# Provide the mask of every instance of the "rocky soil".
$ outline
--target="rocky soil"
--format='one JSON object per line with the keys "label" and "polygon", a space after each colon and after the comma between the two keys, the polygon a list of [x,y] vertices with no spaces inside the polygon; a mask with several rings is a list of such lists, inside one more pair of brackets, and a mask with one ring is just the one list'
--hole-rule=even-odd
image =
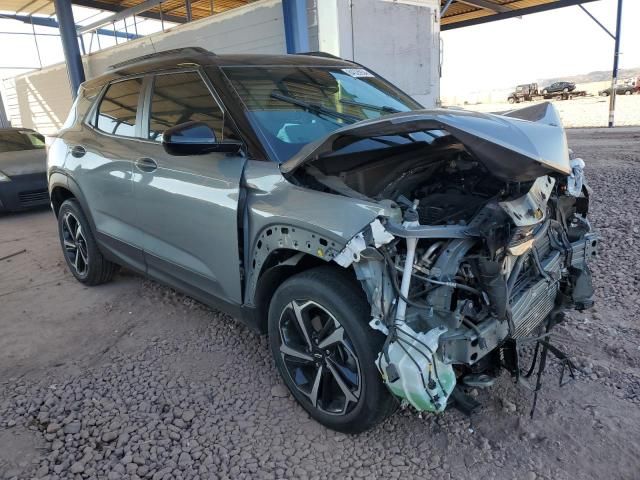
{"label": "rocky soil", "polygon": [[491,390],[470,392],[482,402],[482,409],[470,418],[452,409],[441,415],[420,415],[409,409],[402,410],[376,429],[358,436],[341,435],[317,425],[293,400],[280,381],[271,360],[265,337],[257,337],[232,319],[157,284],[123,271],[112,284],[87,290],[72,279],[63,266],[52,216],[48,211],[0,217],[0,257],[26,247],[26,252],[0,264],[0,478],[90,479],[305,478],[370,478],[635,479],[640,476],[640,286],[640,129],[619,131],[575,130],[569,133],[571,147],[587,161],[587,176],[594,191],[591,220],[602,236],[601,253],[593,265],[597,294],[597,306],[588,312],[572,313],[554,335],[555,343],[574,356],[583,370],[571,384],[558,387],[559,363],[552,359],[534,418],[528,417],[533,395],[503,375]]}

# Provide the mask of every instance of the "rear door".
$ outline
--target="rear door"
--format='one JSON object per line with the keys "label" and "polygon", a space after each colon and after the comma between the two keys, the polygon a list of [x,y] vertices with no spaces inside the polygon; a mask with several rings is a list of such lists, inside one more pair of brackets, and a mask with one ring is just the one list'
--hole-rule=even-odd
{"label": "rear door", "polygon": [[142,76],[116,81],[108,85],[91,112],[86,124],[81,129],[68,131],[64,137],[70,152],[64,164],[80,187],[96,227],[98,240],[115,255],[134,268],[145,270],[141,249],[142,235],[137,226],[133,201],[133,188],[132,177],[134,160],[140,156],[140,132]]}
{"label": "rear door", "polygon": [[234,135],[227,124],[224,111],[214,95],[209,81],[196,70],[155,74],[149,78],[144,110],[143,134],[146,138],[134,168],[134,188],[137,222],[144,233],[144,254],[149,274],[201,298],[215,297],[237,305],[241,302],[240,271],[237,222],[239,186],[245,160],[243,156],[218,153],[190,156],[174,156],[167,153],[161,143],[163,130],[178,124],[190,121],[203,121],[214,130],[219,141]]}

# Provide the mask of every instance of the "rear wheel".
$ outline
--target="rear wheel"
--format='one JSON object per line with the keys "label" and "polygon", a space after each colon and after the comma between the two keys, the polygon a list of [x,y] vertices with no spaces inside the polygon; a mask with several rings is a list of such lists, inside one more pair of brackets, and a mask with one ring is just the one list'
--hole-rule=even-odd
{"label": "rear wheel", "polygon": [[298,402],[316,420],[329,428],[347,433],[357,433],[369,429],[383,420],[395,410],[397,402],[384,385],[375,366],[375,361],[384,341],[384,335],[369,328],[370,307],[360,286],[336,268],[319,267],[294,276],[283,283],[274,294],[269,311],[269,341],[276,365],[285,383]]}
{"label": "rear wheel", "polygon": [[630,90],[626,90],[625,93],[625,95],[631,95],[632,93]]}
{"label": "rear wheel", "polygon": [[117,270],[118,266],[104,258],[98,247],[88,222],[77,200],[69,199],[62,203],[58,215],[59,237],[66,262],[71,272],[78,281],[90,286],[104,283],[110,281]]}

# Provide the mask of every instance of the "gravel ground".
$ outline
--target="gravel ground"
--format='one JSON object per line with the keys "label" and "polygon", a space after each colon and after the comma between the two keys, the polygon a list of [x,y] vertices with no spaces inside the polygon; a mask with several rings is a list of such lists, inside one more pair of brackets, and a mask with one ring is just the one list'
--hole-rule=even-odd
{"label": "gravel ground", "polygon": [[74,281],[64,266],[51,213],[44,211],[0,217],[0,257],[26,249],[0,265],[0,478],[146,478],[362,478],[637,479],[640,471],[640,365],[639,294],[640,129],[617,130],[574,130],[569,133],[571,147],[587,161],[587,174],[594,191],[592,220],[603,236],[602,251],[594,266],[598,306],[589,312],[571,314],[554,336],[584,369],[575,382],[558,387],[559,365],[552,360],[533,420],[528,417],[532,396],[503,375],[490,391],[471,391],[482,403],[481,411],[469,418],[452,409],[440,415],[422,415],[404,409],[376,429],[358,436],[340,435],[313,422],[284,389],[272,363],[265,338],[254,335],[232,319],[153,282],[123,271],[112,284],[88,289]]}

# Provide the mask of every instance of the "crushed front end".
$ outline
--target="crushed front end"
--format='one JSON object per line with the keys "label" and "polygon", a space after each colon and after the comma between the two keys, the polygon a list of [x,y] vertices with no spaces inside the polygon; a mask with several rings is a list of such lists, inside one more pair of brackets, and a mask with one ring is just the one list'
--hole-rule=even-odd
{"label": "crushed front end", "polygon": [[[589,191],[583,179],[584,161],[570,158],[563,132],[549,108],[534,113],[534,120],[550,130],[528,129],[532,119],[508,120],[532,144],[542,141],[542,146],[525,151],[526,141],[506,149],[504,138],[486,139],[488,117],[472,118],[466,130],[460,119],[439,117],[432,125],[423,117],[405,130],[382,130],[388,143],[392,134],[408,136],[430,125],[433,139],[422,144],[404,143],[389,156],[362,161],[350,155],[320,159],[298,172],[298,182],[362,199],[373,199],[381,205],[381,215],[358,234],[334,260],[344,267],[353,267],[369,299],[372,314],[371,327],[384,333],[387,338],[375,364],[390,391],[422,411],[444,411],[457,384],[488,388],[504,367],[519,377],[518,346],[525,339],[545,338],[549,330],[562,319],[566,309],[587,309],[594,303],[588,260],[596,254],[598,239],[587,220]],[[546,132],[555,134],[557,155],[542,156],[550,152]],[[535,156],[540,153],[538,161],[525,162]]]}

